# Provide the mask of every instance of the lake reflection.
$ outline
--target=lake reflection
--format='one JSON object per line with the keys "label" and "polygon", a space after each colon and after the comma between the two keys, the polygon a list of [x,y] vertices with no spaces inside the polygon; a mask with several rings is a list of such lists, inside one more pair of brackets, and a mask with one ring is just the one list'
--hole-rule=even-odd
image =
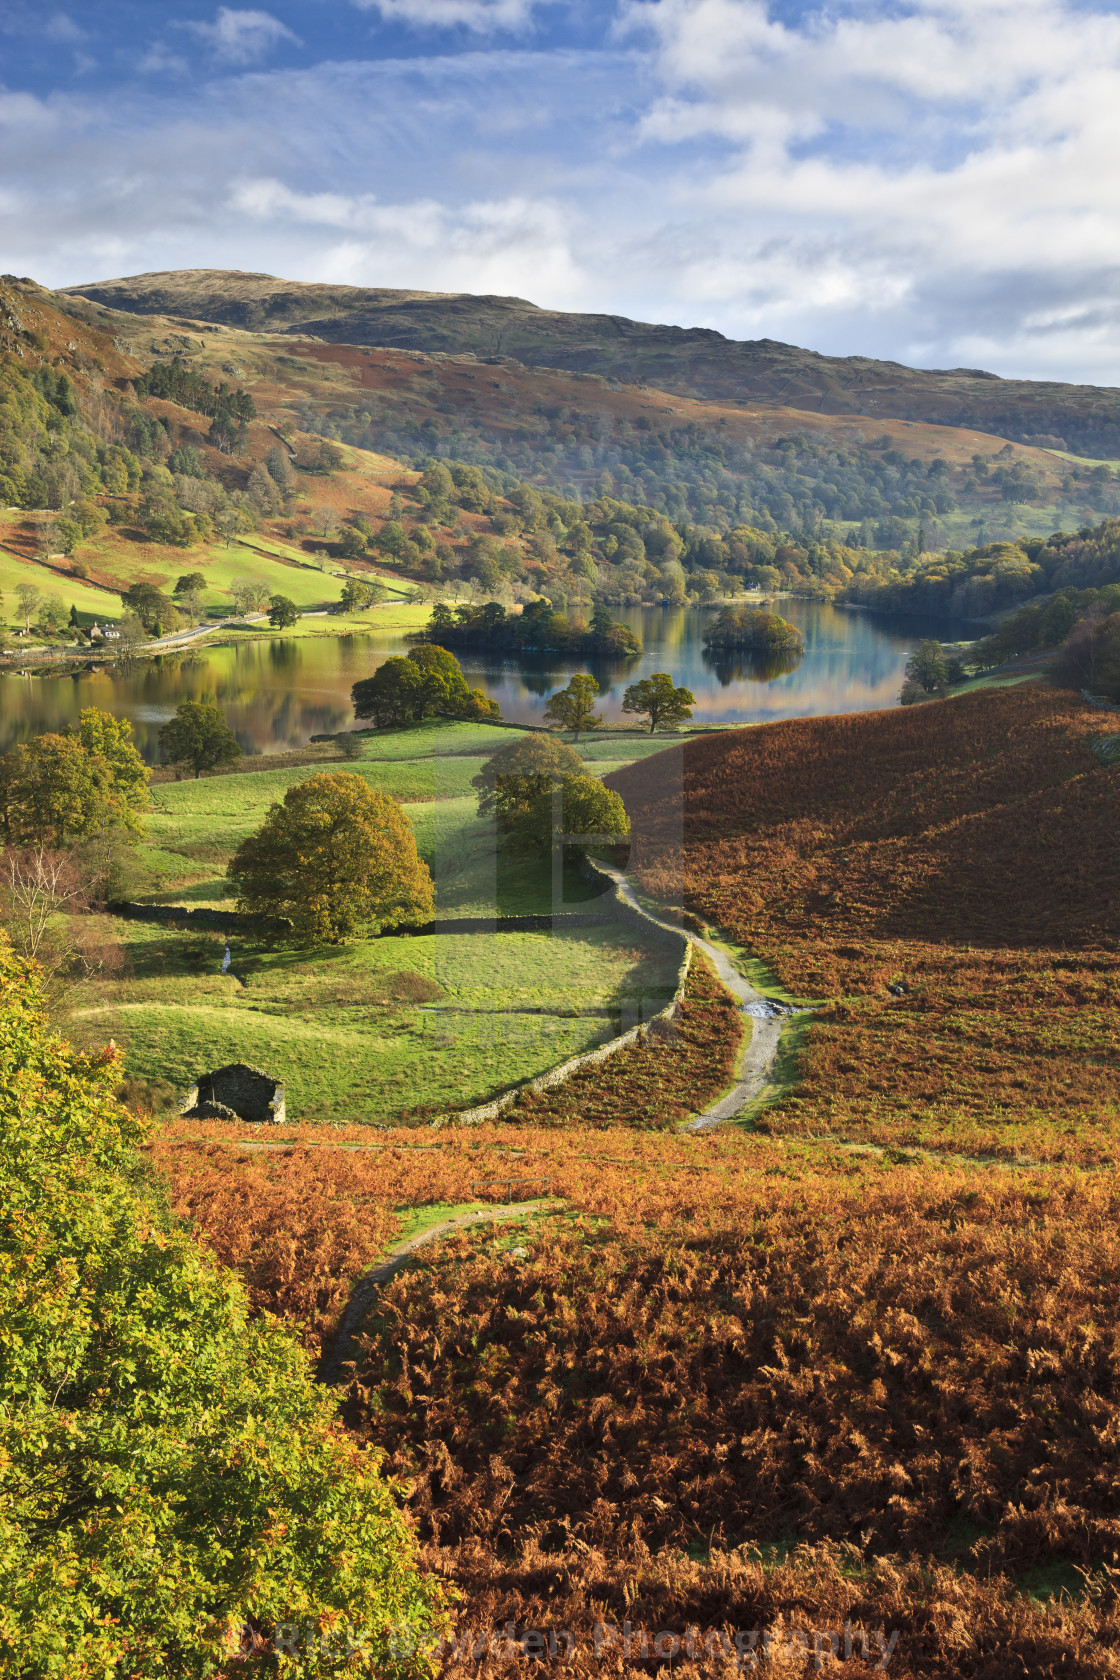
{"label": "lake reflection", "polygon": [[[760,721],[889,707],[896,702],[908,653],[921,634],[951,634],[951,628],[904,625],[815,602],[788,599],[779,603],[779,611],[802,631],[804,655],[774,659],[750,655],[708,657],[702,643],[713,610],[638,608],[618,611],[646,647],[642,657],[622,665],[557,658],[514,660],[465,655],[460,660],[471,681],[499,703],[507,720],[539,722],[546,697],[578,670],[591,669],[605,690],[601,704],[608,721],[622,721],[621,702],[626,685],[655,671],[666,671],[694,692],[696,722]],[[374,632],[340,639],[270,640],[136,661],[131,668],[52,676],[0,678],[0,749],[37,734],[73,723],[82,707],[92,705],[132,720],[145,759],[155,761],[158,729],[182,700],[212,697],[222,707],[245,752],[270,753],[305,744],[311,735],[336,731],[351,725],[350,686],[392,654],[408,652],[402,636]]]}

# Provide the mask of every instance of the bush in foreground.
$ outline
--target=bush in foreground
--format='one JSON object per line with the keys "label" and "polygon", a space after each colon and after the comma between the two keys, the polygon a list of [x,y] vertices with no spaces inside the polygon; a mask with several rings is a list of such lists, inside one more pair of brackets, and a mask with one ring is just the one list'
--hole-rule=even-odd
{"label": "bush in foreground", "polygon": [[[83,1057],[45,1027],[32,973],[3,944],[0,948],[0,1200],[4,1234],[0,1305],[5,1334],[0,1364],[0,1670],[28,1679],[113,1673],[125,1680],[215,1676],[240,1651],[240,1673],[272,1669],[271,1637],[283,1622],[300,1629],[298,1673],[415,1674],[423,1665],[395,1652],[401,1627],[423,1635],[437,1609],[438,1597],[416,1570],[413,1539],[375,1463],[340,1434],[295,1342],[272,1323],[249,1324],[242,1286],[161,1219],[135,1181],[132,1152],[142,1128],[110,1095],[120,1073],[115,1053]],[[361,1660],[343,1655],[347,1633],[364,1646]]]}

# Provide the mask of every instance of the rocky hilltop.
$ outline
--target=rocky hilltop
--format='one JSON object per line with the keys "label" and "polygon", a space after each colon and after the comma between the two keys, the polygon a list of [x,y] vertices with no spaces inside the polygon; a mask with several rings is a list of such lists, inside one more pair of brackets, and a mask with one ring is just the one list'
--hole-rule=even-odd
{"label": "rocky hilltop", "polygon": [[189,268],[67,287],[68,292],[132,314],[182,315],[252,331],[289,333],[333,343],[512,358],[528,365],[594,373],[627,384],[645,384],[693,398],[783,406],[824,415],[859,415],[963,427],[1023,442],[1043,441],[1082,455],[1120,458],[1120,389],[1009,379],[978,369],[917,369],[864,356],[830,357],[770,339],[735,341],[713,330],[637,322],[621,316],[546,310],[520,298],[295,282],[257,273]]}

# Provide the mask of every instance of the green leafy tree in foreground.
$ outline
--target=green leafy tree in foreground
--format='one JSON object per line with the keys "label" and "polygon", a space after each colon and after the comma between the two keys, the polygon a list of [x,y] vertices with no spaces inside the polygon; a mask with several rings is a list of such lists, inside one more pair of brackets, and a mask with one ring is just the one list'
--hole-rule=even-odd
{"label": "green leafy tree in foreground", "polygon": [[665,673],[656,673],[626,688],[622,704],[622,712],[649,717],[651,735],[658,728],[669,729],[691,719],[695,697],[687,688],[674,686],[671,676]]}
{"label": "green leafy tree in foreground", "polygon": [[292,626],[301,620],[302,615],[295,603],[289,598],[276,594],[269,597],[269,622],[275,628],[284,629]]}
{"label": "green leafy tree in foreground", "polygon": [[175,717],[161,727],[158,738],[162,759],[167,763],[190,766],[197,778],[221,764],[233,762],[241,756],[242,750],[233,733],[226,724],[220,708],[210,701],[186,701],[178,706]]}
{"label": "green leafy tree in foreground", "polygon": [[273,804],[260,831],[240,844],[227,872],[237,890],[239,911],[288,918],[299,943],[337,943],[363,930],[374,931],[385,924],[424,922],[434,913],[433,886],[427,865],[419,858],[410,821],[397,802],[352,772],[320,773],[288,789],[282,803]]}
{"label": "green leafy tree in foreground", "polygon": [[138,815],[148,807],[147,771],[132,742],[132,725],[91,707],[81,711],[77,732],[42,734],[0,759],[0,825],[6,839],[19,845],[51,845],[62,847],[113,828],[138,836],[142,831]]}
{"label": "green leafy tree in foreground", "polygon": [[580,734],[601,727],[604,715],[594,712],[594,702],[600,692],[600,685],[593,676],[581,673],[573,676],[565,690],[558,691],[549,697],[543,715],[562,729],[571,730],[577,740]]}
{"label": "green leafy tree in foreground", "polygon": [[[47,1027],[33,974],[0,937],[0,1225],[5,1233],[5,1264],[0,1270],[0,1316],[6,1328],[0,1374],[0,1670],[30,1680],[109,1673],[123,1680],[193,1680],[237,1670],[248,1630],[262,1651],[243,1671],[273,1672],[272,1638],[296,1640],[292,1669],[307,1677],[354,1675],[421,1680],[427,1664],[408,1652],[424,1645],[443,1625],[439,1590],[418,1572],[415,1539],[377,1465],[337,1427],[334,1396],[316,1386],[306,1353],[273,1321],[251,1322],[243,1287],[146,1199],[134,1162],[144,1127],[111,1096],[122,1072],[115,1051],[80,1055]],[[346,1635],[361,1655],[345,1656]]]}
{"label": "green leafy tree in foreground", "polygon": [[569,857],[593,849],[604,849],[621,843],[629,835],[630,823],[621,797],[595,777],[581,774],[564,776],[553,785],[541,788],[528,805],[510,811],[506,826],[510,848],[515,851],[551,853],[561,846]]}

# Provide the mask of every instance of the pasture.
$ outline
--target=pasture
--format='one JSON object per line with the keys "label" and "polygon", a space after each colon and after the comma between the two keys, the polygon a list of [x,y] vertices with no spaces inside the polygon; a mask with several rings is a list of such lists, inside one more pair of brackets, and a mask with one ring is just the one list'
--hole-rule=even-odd
{"label": "pasture", "polygon": [[[222,976],[223,936],[135,922],[118,923],[127,954],[127,977],[93,980],[76,1001],[67,1026],[84,1043],[113,1038],[125,1047],[127,1077],[162,1107],[206,1068],[234,1060],[267,1067],[285,1081],[291,1115],[309,1121],[381,1123],[413,1110],[418,1117],[474,1105],[657,1012],[674,990],[677,967],[657,942],[646,943],[631,928],[607,921],[601,926],[536,933],[456,933],[357,940],[343,947],[298,951],[232,935],[230,973]],[[595,892],[571,866],[554,882],[549,861],[500,856],[492,823],[478,820],[472,780],[490,751],[518,735],[479,724],[430,724],[360,738],[360,759],[290,764],[154,785],[139,861],[151,901],[232,909],[225,869],[239,842],[257,829],[287,788],[323,770],[353,773],[402,803],[435,881],[438,916],[458,918],[588,909]]]}

